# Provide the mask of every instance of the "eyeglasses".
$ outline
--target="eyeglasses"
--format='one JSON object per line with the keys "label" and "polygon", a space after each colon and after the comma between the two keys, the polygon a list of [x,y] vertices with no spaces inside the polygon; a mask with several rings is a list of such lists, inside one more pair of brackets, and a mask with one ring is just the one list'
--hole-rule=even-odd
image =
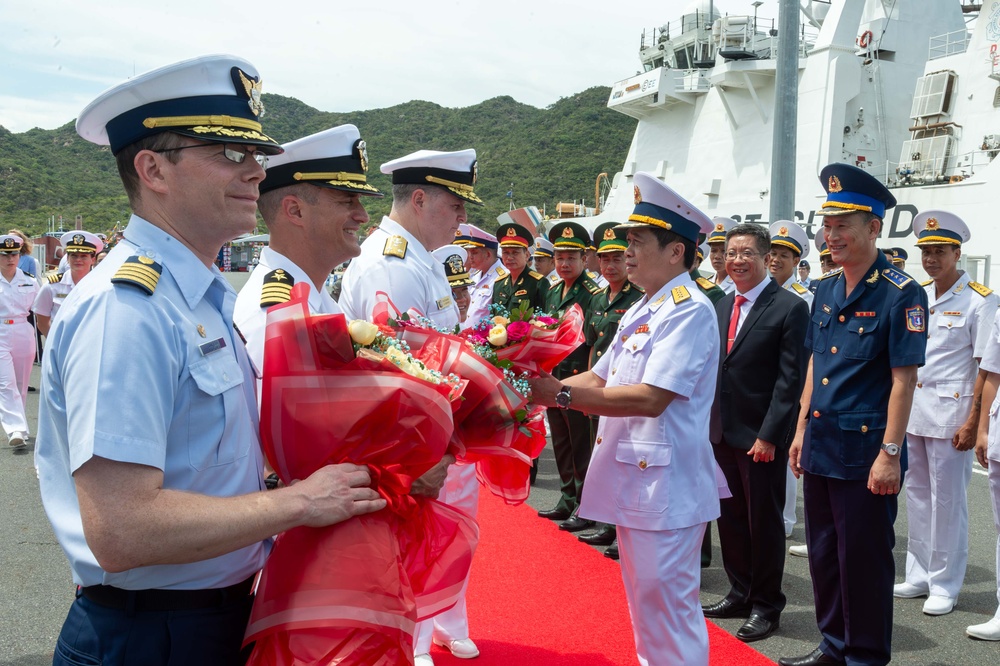
{"label": "eyeglasses", "polygon": [[747,250],[738,253],[733,250],[729,250],[724,254],[724,258],[728,261],[732,261],[738,258],[741,258],[745,261],[751,261],[757,257],[763,256],[759,253]]}
{"label": "eyeglasses", "polygon": [[[251,155],[256,162],[264,169],[267,169],[268,156],[261,151],[251,148],[250,146],[238,144],[223,144],[223,156],[230,161],[239,164],[243,163],[247,155]],[[195,148],[210,147],[218,145],[214,143],[205,143],[158,150],[152,152],[162,153],[183,150],[191,148]]]}

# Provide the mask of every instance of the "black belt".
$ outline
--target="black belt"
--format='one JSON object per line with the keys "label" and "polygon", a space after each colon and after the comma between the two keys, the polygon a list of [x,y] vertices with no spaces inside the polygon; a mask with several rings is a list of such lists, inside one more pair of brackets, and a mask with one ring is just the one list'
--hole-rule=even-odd
{"label": "black belt", "polygon": [[139,590],[127,590],[105,585],[89,586],[81,588],[80,593],[89,600],[99,605],[120,610],[157,612],[194,610],[219,607],[247,599],[256,576],[252,576],[244,581],[225,588],[190,590],[157,589]]}

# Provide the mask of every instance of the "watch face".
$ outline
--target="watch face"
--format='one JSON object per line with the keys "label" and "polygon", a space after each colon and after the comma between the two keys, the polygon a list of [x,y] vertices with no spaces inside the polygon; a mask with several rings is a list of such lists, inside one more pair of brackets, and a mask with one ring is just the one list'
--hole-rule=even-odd
{"label": "watch face", "polygon": [[569,391],[564,388],[563,390],[556,394],[555,399],[557,406],[564,408],[568,408],[571,400]]}
{"label": "watch face", "polygon": [[897,455],[899,452],[899,446],[895,444],[887,444],[882,447],[889,455]]}

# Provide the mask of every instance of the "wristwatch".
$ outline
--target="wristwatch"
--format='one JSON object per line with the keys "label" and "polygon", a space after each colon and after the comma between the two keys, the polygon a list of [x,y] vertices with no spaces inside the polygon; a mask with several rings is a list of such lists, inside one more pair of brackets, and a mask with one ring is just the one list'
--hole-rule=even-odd
{"label": "wristwatch", "polygon": [[570,387],[563,385],[559,393],[556,394],[555,401],[557,406],[562,409],[568,409],[571,403]]}
{"label": "wristwatch", "polygon": [[900,448],[898,444],[892,443],[884,443],[881,445],[881,449],[891,456],[897,456],[900,452]]}

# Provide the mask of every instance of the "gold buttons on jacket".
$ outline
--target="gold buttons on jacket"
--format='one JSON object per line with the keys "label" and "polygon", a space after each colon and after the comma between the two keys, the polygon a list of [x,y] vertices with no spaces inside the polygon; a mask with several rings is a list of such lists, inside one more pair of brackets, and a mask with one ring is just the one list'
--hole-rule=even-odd
{"label": "gold buttons on jacket", "polygon": [[602,331],[600,332],[599,333],[599,337],[603,337],[604,336],[604,332]]}
{"label": "gold buttons on jacket", "polygon": [[838,348],[836,346],[832,346],[830,351],[831,351],[832,354],[836,354],[838,352]]}
{"label": "gold buttons on jacket", "polygon": [[638,463],[638,466],[641,470],[645,470],[648,466],[648,464],[645,458],[641,458]]}
{"label": "gold buttons on jacket", "polygon": [[636,350],[637,348],[637,346],[634,342],[631,349]]}
{"label": "gold buttons on jacket", "polygon": [[813,412],[812,416],[815,418],[819,418],[821,415],[821,413],[817,410]]}
{"label": "gold buttons on jacket", "polygon": [[868,426],[863,424],[861,427],[861,432],[863,433],[867,433],[868,431]]}
{"label": "gold buttons on jacket", "polygon": [[844,315],[840,315],[838,318],[839,322],[843,322],[845,321],[845,317]]}
{"label": "gold buttons on jacket", "polygon": [[918,387],[916,388],[922,388],[923,386],[921,382],[918,382],[916,386]]}
{"label": "gold buttons on jacket", "polygon": [[622,335],[621,340],[622,343],[626,342],[628,338],[628,335]]}
{"label": "gold buttons on jacket", "polygon": [[954,398],[958,399],[960,396],[961,395],[957,392],[954,393]]}
{"label": "gold buttons on jacket", "polygon": [[858,329],[858,333],[860,334],[864,332],[864,327],[859,327]]}
{"label": "gold buttons on jacket", "polygon": [[935,310],[933,308],[931,309],[930,310],[930,314],[935,314]]}
{"label": "gold buttons on jacket", "polygon": [[597,351],[596,355],[599,357],[602,355],[602,351]]}
{"label": "gold buttons on jacket", "polygon": [[596,444],[601,444],[602,442],[602,437],[600,436],[599,435],[596,439]]}
{"label": "gold buttons on jacket", "polygon": [[829,379],[825,377],[822,379],[822,383],[824,386],[829,384]]}

